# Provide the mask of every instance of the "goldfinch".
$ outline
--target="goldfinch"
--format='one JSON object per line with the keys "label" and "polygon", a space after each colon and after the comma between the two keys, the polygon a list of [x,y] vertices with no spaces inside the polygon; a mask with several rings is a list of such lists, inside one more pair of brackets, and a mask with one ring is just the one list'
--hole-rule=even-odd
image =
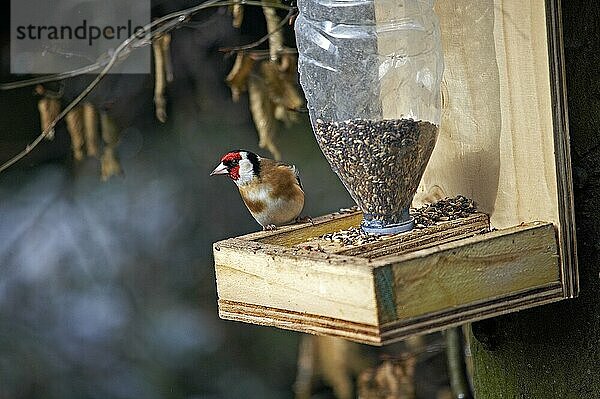
{"label": "goldfinch", "polygon": [[304,205],[304,193],[295,166],[288,165],[269,159],[261,157],[249,151],[243,150],[228,152],[222,157],[219,165],[214,169],[210,175],[228,175],[237,186],[243,201],[255,220],[266,230],[271,230],[294,221],[298,221]]}

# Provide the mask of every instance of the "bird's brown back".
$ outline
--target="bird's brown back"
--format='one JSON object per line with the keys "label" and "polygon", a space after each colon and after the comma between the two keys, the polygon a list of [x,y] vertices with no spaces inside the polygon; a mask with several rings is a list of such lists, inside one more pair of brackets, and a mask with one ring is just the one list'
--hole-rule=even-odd
{"label": "bird's brown back", "polygon": [[261,164],[261,174],[263,179],[272,183],[275,188],[271,193],[272,198],[289,198],[302,191],[298,177],[293,167],[268,159],[262,159]]}

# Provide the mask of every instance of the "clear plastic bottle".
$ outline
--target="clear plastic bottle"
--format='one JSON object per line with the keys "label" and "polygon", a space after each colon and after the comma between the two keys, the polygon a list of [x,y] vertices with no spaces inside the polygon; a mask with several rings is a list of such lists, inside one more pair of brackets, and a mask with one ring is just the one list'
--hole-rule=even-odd
{"label": "clear plastic bottle", "polygon": [[299,56],[300,81],[306,95],[313,129],[322,151],[364,214],[362,227],[367,232],[386,234],[409,230],[413,224],[408,212],[413,197],[435,144],[441,115],[440,84],[443,71],[443,60],[438,19],[433,10],[433,0],[298,0],[299,13],[295,27]]}

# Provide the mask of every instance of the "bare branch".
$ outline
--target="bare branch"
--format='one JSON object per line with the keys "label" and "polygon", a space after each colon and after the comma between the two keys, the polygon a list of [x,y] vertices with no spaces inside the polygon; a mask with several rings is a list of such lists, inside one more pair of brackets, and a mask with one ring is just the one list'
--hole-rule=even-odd
{"label": "bare branch", "polygon": [[[188,22],[191,17],[200,11],[209,8],[227,6],[238,3],[238,4],[254,6],[268,6],[274,8],[288,10],[292,10],[295,8],[286,5],[252,0],[212,0],[195,6],[166,15],[144,26],[144,31],[149,32],[155,27],[171,20],[175,19],[177,23],[167,29],[161,31],[160,33],[173,30]],[[17,81],[4,83],[0,83],[0,90],[10,90],[69,78],[98,71],[108,64],[112,58],[110,53],[106,53],[95,63],[70,71]],[[149,44],[145,39],[141,40],[133,36],[122,42],[135,47],[142,47]],[[124,59],[128,54],[123,54]],[[154,31],[151,37],[155,37]]]}
{"label": "bare branch", "polygon": [[[276,27],[276,28],[257,40],[248,44],[239,46],[229,47],[220,48],[219,51],[223,52],[228,53],[238,52],[248,50],[256,47],[260,45],[269,39],[272,35],[279,34],[280,30],[287,24],[296,13],[298,9],[292,8],[284,18],[280,22]],[[281,52],[282,49],[278,49],[277,52]]]}
{"label": "bare branch", "polygon": [[[49,136],[57,124],[91,92],[118,62],[127,57],[132,50],[149,45],[153,39],[165,33],[172,31],[188,21],[193,15],[202,10],[213,7],[229,6],[235,2],[231,0],[210,0],[201,4],[179,11],[168,14],[144,26],[144,36],[134,34],[125,40],[111,53],[107,53],[108,60],[103,60],[91,65],[71,71],[27,80],[0,84],[0,90],[8,90],[62,79],[96,71],[101,68],[100,72],[92,81],[72,102],[68,104],[34,141],[29,144],[19,153],[0,166],[0,172],[5,170],[26,156],[45,138]],[[268,3],[252,0],[240,0],[241,4],[256,6],[268,6],[282,9],[291,10],[291,7],[276,3]]]}

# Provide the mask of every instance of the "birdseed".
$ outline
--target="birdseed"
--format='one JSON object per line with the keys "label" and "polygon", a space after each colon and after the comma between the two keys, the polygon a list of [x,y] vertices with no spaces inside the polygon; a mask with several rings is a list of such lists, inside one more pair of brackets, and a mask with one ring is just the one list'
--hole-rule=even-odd
{"label": "birdseed", "polygon": [[377,120],[356,119],[340,122],[327,122],[317,119],[315,126],[316,137],[323,152],[349,192],[364,214],[367,221],[381,221],[384,225],[402,222],[402,210],[409,207],[435,144],[438,131],[437,126],[428,122],[409,119]]}
{"label": "birdseed", "polygon": [[[410,210],[410,215],[415,221],[415,229],[422,229],[434,225],[438,223],[467,217],[477,212],[477,207],[474,201],[461,195],[451,198],[445,198],[434,203],[425,205],[419,208]],[[349,229],[331,233],[324,234],[320,238],[346,246],[355,246],[390,239],[398,235],[389,235],[385,236],[365,233],[360,227],[351,227]]]}

